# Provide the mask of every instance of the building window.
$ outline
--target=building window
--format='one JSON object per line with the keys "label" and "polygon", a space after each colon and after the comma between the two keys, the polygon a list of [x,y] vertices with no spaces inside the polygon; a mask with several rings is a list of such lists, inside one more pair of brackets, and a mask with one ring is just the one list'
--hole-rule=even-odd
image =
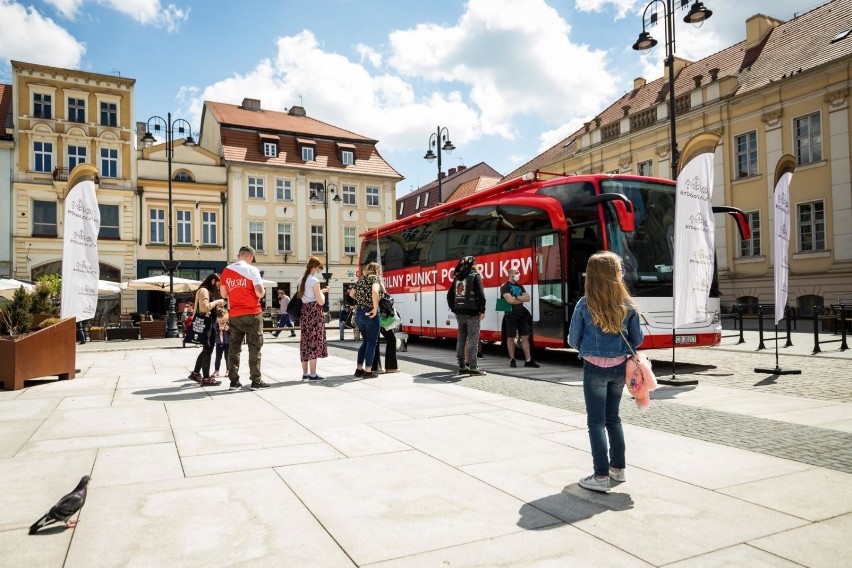
{"label": "building window", "polygon": [[758,175],[758,165],[757,134],[755,130],[735,137],[736,158],[737,170],[736,178],[739,179]]}
{"label": "building window", "polygon": [[341,150],[341,160],[344,165],[350,165],[354,164],[354,152],[350,150]]}
{"label": "building window", "polygon": [[398,216],[402,216],[404,209],[404,201],[400,201],[399,206]]}
{"label": "building window", "polygon": [[429,199],[429,194],[428,192],[424,194],[423,195],[423,208],[425,209],[427,207]]}
{"label": "building window", "polygon": [[217,236],[217,213],[214,211],[202,211],[202,245],[216,245],[218,241]]}
{"label": "building window", "polygon": [[263,155],[267,157],[277,157],[278,153],[278,147],[276,143],[272,142],[263,142]]}
{"label": "building window", "polygon": [[115,127],[118,125],[117,114],[117,103],[101,102],[100,105],[100,124],[104,126],[110,126]]}
{"label": "building window", "polygon": [[52,172],[52,143],[36,141],[33,143],[34,157],[34,171],[39,172]]}
{"label": "building window", "polygon": [[149,213],[150,223],[150,242],[153,244],[165,244],[165,209],[151,209]]}
{"label": "building window", "polygon": [[173,179],[174,181],[185,182],[194,182],[194,179],[191,173],[185,170],[181,170],[174,174]]}
{"label": "building window", "polygon": [[263,222],[257,222],[251,221],[249,224],[249,244],[257,251],[264,251],[264,226]]}
{"label": "building window", "polygon": [[118,178],[118,150],[111,148],[101,148],[100,152],[101,160],[101,176],[107,178]]}
{"label": "building window", "polygon": [[265,199],[265,182],[264,178],[249,176],[247,181],[248,189],[248,199]]}
{"label": "building window", "polygon": [[85,99],[79,98],[72,98],[68,97],[68,116],[67,120],[71,122],[84,123],[86,122],[85,104]]}
{"label": "building window", "polygon": [[761,255],[761,236],[760,215],[759,211],[745,212],[746,219],[749,225],[751,232],[751,238],[747,240],[740,239],[740,255],[742,258],[749,257],[757,257]]}
{"label": "building window", "polygon": [[68,146],[67,156],[68,154],[68,169],[70,170],[77,166],[78,164],[85,163],[87,158],[87,148],[84,146]]}
{"label": "building window", "polygon": [[344,254],[353,256],[356,254],[357,240],[357,227],[346,226],[344,229]]}
{"label": "building window", "polygon": [[57,206],[56,202],[44,201],[33,201],[33,236],[57,236]]}
{"label": "building window", "polygon": [[809,252],[825,250],[825,228],[824,205],[823,201],[814,201],[816,202],[802,203],[797,206],[799,249],[800,252]]}
{"label": "building window", "polygon": [[419,209],[420,209],[421,196],[419,194],[416,199],[415,206],[415,211]]}
{"label": "building window", "polygon": [[292,201],[292,184],[291,180],[283,179],[276,179],[276,201]]}
{"label": "building window", "polygon": [[379,202],[379,187],[366,187],[366,206],[378,207],[380,203]]}
{"label": "building window", "polygon": [[315,151],[314,147],[310,146],[301,146],[301,156],[303,161],[314,161],[315,157]]}
{"label": "building window", "polygon": [[352,185],[342,185],[342,197],[344,205],[353,206],[357,206],[356,191],[356,186]]}
{"label": "building window", "polygon": [[52,96],[47,94],[39,93],[33,93],[33,116],[37,118],[50,119],[52,118]]}
{"label": "building window", "polygon": [[176,210],[177,222],[177,244],[182,245],[192,245],[192,235],[191,212],[190,210]]}
{"label": "building window", "polygon": [[315,254],[325,254],[325,234],[324,227],[321,225],[311,225],[310,229],[311,233],[311,251]]}
{"label": "building window", "polygon": [[280,253],[287,253],[292,252],[292,226],[288,223],[277,223],[277,251]]}
{"label": "building window", "polygon": [[100,217],[101,223],[98,238],[103,239],[120,239],[119,218],[119,205],[99,204]]}
{"label": "building window", "polygon": [[794,145],[798,165],[808,164],[821,161],[822,157],[821,128],[820,113],[815,113],[805,117],[798,118],[794,120],[795,133],[795,138]]}
{"label": "building window", "polygon": [[322,182],[309,182],[309,197],[311,201],[316,202],[322,203],[325,187]]}
{"label": "building window", "polygon": [[648,160],[637,163],[637,174],[641,176],[646,176],[651,177],[654,175],[653,164],[653,160]]}

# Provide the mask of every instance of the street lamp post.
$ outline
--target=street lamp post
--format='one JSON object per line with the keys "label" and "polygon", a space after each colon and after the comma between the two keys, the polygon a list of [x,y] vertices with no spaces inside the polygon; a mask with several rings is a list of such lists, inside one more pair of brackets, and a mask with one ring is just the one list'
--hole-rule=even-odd
{"label": "street lamp post", "polygon": [[167,317],[166,338],[175,338],[179,336],[176,320],[176,311],[174,289],[174,273],[180,265],[180,261],[174,261],[173,230],[172,162],[174,151],[174,134],[187,135],[184,145],[191,148],[196,145],[191,133],[191,126],[189,122],[183,119],[176,119],[172,121],[171,113],[168,113],[166,119],[156,115],[148,119],[142,142],[145,147],[149,147],[157,141],[152,133],[165,134],[166,144],[168,187],[168,250],[169,260],[161,262],[169,275],[169,303]]}
{"label": "street lamp post", "polygon": [[[450,154],[455,148],[449,138],[449,133],[447,128],[438,126],[436,132],[430,135],[427,153],[423,157],[431,163],[437,156],[438,178],[438,203],[443,202],[442,185],[442,167],[441,162],[442,150]],[[433,147],[437,150],[437,154],[433,151]]]}
{"label": "street lamp post", "polygon": [[328,219],[328,193],[334,194],[332,201],[339,204],[342,200],[339,194],[337,186],[332,183],[324,183],[323,188],[318,190],[316,189],[310,191],[310,199],[313,201],[322,201],[324,209],[324,245],[326,260],[326,271],[322,273],[327,286],[333,274],[329,271],[330,257]]}
{"label": "street lamp post", "polygon": [[[657,25],[658,17],[656,12],[652,13],[650,17],[646,17],[649,8],[653,5],[658,3],[662,4],[665,23],[664,32],[666,55],[666,63],[668,67],[669,109],[671,157],[671,179],[677,179],[679,162],[679,152],[676,137],[675,94],[674,79],[675,26],[674,15],[675,3],[679,4],[679,9],[685,9],[691,0],[652,0],[645,8],[643,15],[643,30],[636,41],[632,46],[634,50],[645,51],[650,49],[659,43],[644,29],[649,25]],[[699,26],[712,15],[712,11],[706,8],[702,2],[695,0],[688,13],[684,18],[684,22]]]}

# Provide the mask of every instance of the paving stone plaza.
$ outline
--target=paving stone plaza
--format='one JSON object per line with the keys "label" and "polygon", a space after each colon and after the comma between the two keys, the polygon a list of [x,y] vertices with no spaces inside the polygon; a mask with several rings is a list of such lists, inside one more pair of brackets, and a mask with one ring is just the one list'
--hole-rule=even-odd
{"label": "paving stone plaza", "polygon": [[[808,333],[794,334],[793,347],[779,349],[781,369],[801,369],[801,375],[772,375],[753,371],[775,365],[774,345],[757,353],[755,332],[746,332],[746,344],[727,338],[719,348],[678,350],[675,375],[699,379],[696,386],[659,388],[648,411],[639,412],[627,397],[622,402],[628,457],[627,480],[605,495],[581,489],[576,482],[592,470],[582,394],[581,367],[572,354],[555,351],[541,357],[542,369],[509,368],[497,345],[487,348],[479,365],[489,373],[482,377],[454,376],[455,357],[449,344],[413,341],[400,356],[401,372],[364,380],[352,378],[355,342],[330,341],[330,358],[320,361],[319,370],[330,379],[320,384],[301,383],[296,341],[268,338],[263,349],[263,376],[273,387],[265,391],[228,391],[225,386],[202,388],[186,378],[199,351],[169,340],[88,343],[78,348],[79,377],[72,381],[35,383],[20,391],[0,392],[0,566],[458,566],[850,566],[852,560],[852,354],[831,343],[813,356]],[[87,502],[74,529],[56,526],[29,537],[27,528],[86,474],[92,475]],[[659,378],[671,373],[671,351],[649,351]]]}

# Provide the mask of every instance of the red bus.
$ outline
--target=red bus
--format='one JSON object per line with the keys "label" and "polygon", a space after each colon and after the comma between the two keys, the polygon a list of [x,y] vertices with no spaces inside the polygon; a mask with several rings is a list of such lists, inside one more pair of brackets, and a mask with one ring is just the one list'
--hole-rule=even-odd
{"label": "red bus", "polygon": [[503,313],[495,310],[500,286],[507,281],[509,267],[520,269],[522,284],[532,297],[527,306],[533,316],[533,345],[537,347],[566,348],[568,327],[576,302],[584,293],[584,272],[588,256],[601,249],[616,252],[624,261],[626,283],[637,302],[645,335],[642,348],[672,347],[673,336],[676,345],[693,346],[719,345],[721,337],[718,290],[712,288],[707,320],[672,331],[673,237],[676,185],[672,180],[626,175],[604,175],[556,176],[544,180],[537,171],[362,233],[361,267],[380,256],[386,288],[393,296],[402,321],[402,330],[412,336],[454,338],[457,334],[456,320],[447,304],[446,296],[458,259],[468,255],[476,257],[487,297],[487,314],[481,325],[481,339],[498,343],[504,338]]}

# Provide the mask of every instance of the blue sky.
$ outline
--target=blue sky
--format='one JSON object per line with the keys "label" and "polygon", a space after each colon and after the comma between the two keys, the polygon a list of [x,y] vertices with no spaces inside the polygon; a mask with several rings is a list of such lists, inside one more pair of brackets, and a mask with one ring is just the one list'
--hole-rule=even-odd
{"label": "blue sky", "polygon": [[[260,98],[265,109],[280,110],[302,103],[309,116],[378,140],[382,156],[406,178],[397,187],[399,196],[434,179],[438,166],[423,159],[430,134],[439,126],[447,127],[457,150],[444,158],[444,168],[486,162],[504,175],[568,135],[632,87],[633,77],[657,78],[663,75],[663,27],[648,28],[661,44],[645,55],[630,49],[642,27],[642,12],[648,2],[636,0],[418,0],[265,0],[175,0],[174,4],[157,0],[0,0],[0,82],[10,82],[10,59],[136,78],[136,121],[171,112],[198,127],[203,100],[238,103],[245,97]],[[706,0],[714,15],[698,30],[680,22],[685,12],[677,11],[677,56],[698,59],[745,38],[745,19],[759,12],[784,20],[824,3],[820,0]]]}

